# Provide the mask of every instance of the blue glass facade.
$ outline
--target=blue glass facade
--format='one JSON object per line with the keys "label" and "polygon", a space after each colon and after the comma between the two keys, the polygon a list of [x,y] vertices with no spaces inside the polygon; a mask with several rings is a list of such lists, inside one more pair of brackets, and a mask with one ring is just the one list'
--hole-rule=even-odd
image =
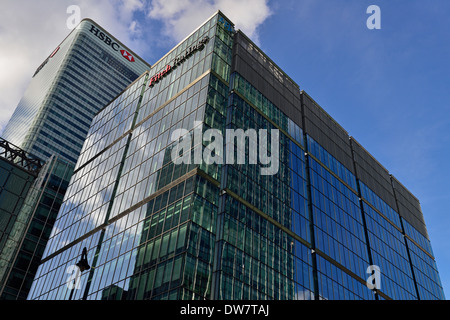
{"label": "blue glass facade", "polygon": [[[219,12],[206,22],[156,63],[99,113],[93,121],[28,299],[113,299],[117,300],[152,299],[254,299],[301,300],[324,299],[336,300],[443,299],[443,293],[418,201],[343,129],[240,31],[236,32],[232,23]],[[269,151],[274,144],[273,135],[278,132],[279,153],[270,154],[278,166],[275,174],[260,174],[267,164],[241,164],[224,161],[230,153],[243,153],[248,160],[256,152],[251,146],[251,139],[243,146],[236,147],[228,140],[223,140],[223,150],[214,150],[215,162],[195,161],[196,156],[210,150],[206,139],[195,139],[196,134],[205,134],[214,128],[225,136],[228,130],[268,130]],[[189,163],[175,164],[172,151],[177,150],[171,135],[178,129],[184,129],[194,137],[183,154],[188,154]],[[92,268],[82,273],[78,286],[73,287],[70,269],[81,257],[83,248],[87,249],[88,262]],[[369,286],[370,267],[376,265],[380,271],[380,280],[375,288]]]}

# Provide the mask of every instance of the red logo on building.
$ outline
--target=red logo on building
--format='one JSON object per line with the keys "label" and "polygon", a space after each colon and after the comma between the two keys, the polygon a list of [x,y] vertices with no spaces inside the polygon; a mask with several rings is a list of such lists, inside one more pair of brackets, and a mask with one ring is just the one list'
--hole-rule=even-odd
{"label": "red logo on building", "polygon": [[50,56],[51,59],[56,53],[57,53],[60,48],[61,47],[57,47],[52,53]]}
{"label": "red logo on building", "polygon": [[128,52],[126,50],[122,50],[120,51],[123,57],[131,62],[134,62],[135,60],[133,56]]}

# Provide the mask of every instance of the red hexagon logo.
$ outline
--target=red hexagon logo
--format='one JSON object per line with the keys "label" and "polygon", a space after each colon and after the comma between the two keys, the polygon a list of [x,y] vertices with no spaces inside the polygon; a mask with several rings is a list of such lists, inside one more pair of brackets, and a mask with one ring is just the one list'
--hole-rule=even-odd
{"label": "red hexagon logo", "polygon": [[131,62],[134,62],[135,60],[133,56],[128,52],[126,50],[122,50],[120,51],[123,57]]}

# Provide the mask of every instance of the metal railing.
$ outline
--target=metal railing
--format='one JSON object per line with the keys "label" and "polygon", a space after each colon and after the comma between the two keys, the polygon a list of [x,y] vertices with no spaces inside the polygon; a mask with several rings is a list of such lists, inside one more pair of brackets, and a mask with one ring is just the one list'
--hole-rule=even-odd
{"label": "metal railing", "polygon": [[32,158],[23,150],[11,143],[0,137],[0,158],[3,158],[10,162],[11,162],[23,168],[29,172],[37,175],[44,164],[41,160]]}

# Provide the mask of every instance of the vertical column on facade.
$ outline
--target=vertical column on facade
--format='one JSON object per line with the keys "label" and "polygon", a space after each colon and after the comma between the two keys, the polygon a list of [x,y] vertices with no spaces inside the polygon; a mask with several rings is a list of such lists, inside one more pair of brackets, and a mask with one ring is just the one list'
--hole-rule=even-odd
{"label": "vertical column on facade", "polygon": [[[119,183],[120,178],[122,174],[123,169],[127,155],[132,135],[131,132],[128,137],[117,175],[115,181],[113,190],[110,201],[105,218],[104,223],[108,225],[108,222],[113,205]],[[97,262],[100,252],[106,231],[106,228],[103,228],[102,230],[97,244],[93,262],[91,267],[83,296],[83,300],[86,300],[87,298]]]}
{"label": "vertical column on facade", "polygon": [[[354,138],[350,137],[353,158],[358,185],[359,196],[362,200],[361,204],[366,232],[369,237],[367,243],[371,257],[370,263],[384,269],[379,271],[383,277],[380,285],[384,284],[383,288],[375,288],[379,299],[417,299],[417,292],[413,285],[414,281],[409,258],[407,251],[404,228],[401,223],[401,219],[409,215],[408,209],[403,210],[403,214],[398,211],[402,209],[401,193],[399,187],[396,198],[391,174]],[[389,256],[384,255],[385,251],[390,252]],[[382,236],[386,232],[386,237]]]}
{"label": "vertical column on facade", "polygon": [[309,239],[311,244],[311,254],[313,274],[314,298],[315,300],[319,300],[319,292],[318,275],[317,260],[315,250],[316,249],[315,242],[314,223],[314,219],[312,205],[312,197],[310,172],[309,157],[309,151],[307,135],[306,131],[304,103],[304,96],[303,93],[300,97],[301,101],[302,125],[304,129],[303,131],[303,135],[305,151],[305,167],[307,187],[307,193],[308,211],[310,228],[310,234],[311,238]]}
{"label": "vertical column on facade", "polygon": [[[356,181],[358,195],[361,215],[363,224],[365,237],[368,256],[370,265],[374,265],[371,252],[368,232],[366,220],[364,210],[361,190],[359,181],[359,176],[357,168],[356,163],[355,153],[353,143],[354,143],[352,138],[350,136],[349,141],[350,139],[350,144],[354,169]],[[375,294],[375,300],[379,300],[378,294],[376,290],[373,290]]]}
{"label": "vertical column on facade", "polygon": [[[225,191],[227,184],[228,177],[227,170],[228,166],[224,163],[221,168],[220,190],[218,214],[216,221],[216,233],[214,250],[213,269],[211,288],[211,300],[220,300],[220,276],[221,266],[222,248],[221,244],[223,241],[223,232],[225,209],[226,199],[227,195]],[[225,129],[231,128],[232,116],[232,110],[231,99],[234,75],[230,75],[230,81],[228,101],[226,108],[226,112]],[[224,138],[223,143],[223,149],[226,153],[226,141]],[[222,158],[226,159],[226,154],[224,153]]]}
{"label": "vertical column on facade", "polygon": [[[2,265],[0,260],[0,297],[2,297],[11,274],[15,266],[12,262],[16,261],[23,244],[26,240],[24,234],[29,229],[35,214],[37,208],[36,204],[40,202],[44,194],[46,188],[50,180],[50,176],[57,164],[57,157],[52,156],[45,164],[40,171],[29,190],[22,206],[15,221],[23,221],[27,224],[15,223],[10,233],[6,238],[6,242],[3,244],[4,248],[10,249],[0,253],[0,258],[6,261],[11,261],[11,264]],[[14,239],[20,239],[19,243]]]}
{"label": "vertical column on facade", "polygon": [[[406,240],[406,234],[403,221],[403,217],[400,216],[400,222],[402,230],[403,237],[405,244],[409,262],[412,274],[414,285],[416,292],[418,301],[419,299],[420,301],[420,297],[416,279],[413,265],[408,243]],[[400,209],[398,197],[396,187],[395,189],[394,179],[392,175],[390,175],[391,184],[393,191],[396,205],[396,209],[399,213],[400,215]]]}
{"label": "vertical column on facade", "polygon": [[[132,137],[132,131],[128,134],[127,140],[117,175],[115,180],[113,189],[111,197],[105,217],[104,224],[108,225],[108,222],[114,202],[125,162]],[[106,231],[106,228],[103,228],[102,230],[97,244],[93,262],[89,273],[82,299],[86,301],[94,274],[95,269],[102,245]],[[142,87],[138,103],[136,108],[131,127],[131,131],[132,130],[134,129],[146,86],[148,75],[146,73],[144,83]]]}

